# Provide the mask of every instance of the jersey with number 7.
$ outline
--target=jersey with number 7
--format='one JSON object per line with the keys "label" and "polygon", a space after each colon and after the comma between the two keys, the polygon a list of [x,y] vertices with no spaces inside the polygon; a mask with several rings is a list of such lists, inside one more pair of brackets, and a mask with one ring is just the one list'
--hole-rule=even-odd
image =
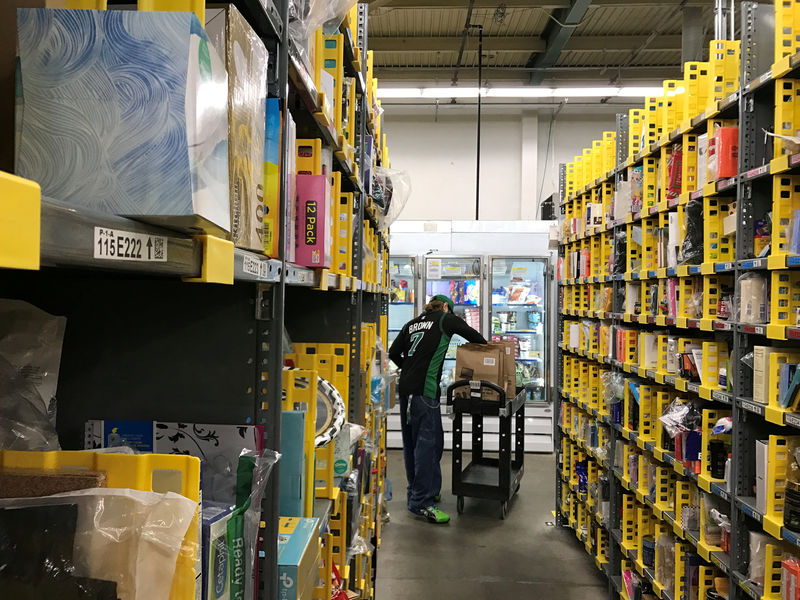
{"label": "jersey with number 7", "polygon": [[406,324],[392,345],[389,351],[390,358],[401,370],[398,393],[402,396],[420,395],[437,400],[440,396],[439,386],[445,358],[452,335],[458,335],[473,343],[487,343],[482,335],[469,326],[463,319],[454,314],[441,311],[433,311],[424,313]]}

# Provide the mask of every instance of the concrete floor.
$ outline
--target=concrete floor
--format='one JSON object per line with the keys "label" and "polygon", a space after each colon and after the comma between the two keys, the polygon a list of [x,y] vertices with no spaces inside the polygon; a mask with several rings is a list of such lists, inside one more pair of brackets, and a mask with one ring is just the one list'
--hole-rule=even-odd
{"label": "concrete floor", "polygon": [[466,498],[464,515],[457,515],[455,498],[451,493],[451,454],[446,452],[442,461],[444,484],[441,508],[452,516],[448,525],[429,524],[408,512],[405,505],[406,481],[401,451],[389,451],[389,477],[393,483],[394,498],[388,505],[392,521],[384,528],[382,546],[378,552],[376,600],[498,600],[502,598],[541,600],[604,600],[608,598],[607,579],[599,573],[571,530],[559,530],[545,523],[553,521],[554,489],[554,455],[526,454],[525,471],[519,493],[512,501],[507,519],[499,520],[499,502]]}

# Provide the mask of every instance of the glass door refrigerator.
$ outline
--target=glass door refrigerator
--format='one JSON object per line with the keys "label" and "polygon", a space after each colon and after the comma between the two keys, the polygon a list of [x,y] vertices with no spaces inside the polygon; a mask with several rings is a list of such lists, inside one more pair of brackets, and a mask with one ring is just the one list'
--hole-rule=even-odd
{"label": "glass door refrigerator", "polygon": [[506,340],[514,342],[516,351],[517,386],[527,389],[529,402],[546,402],[547,345],[546,332],[547,275],[548,259],[542,258],[493,256],[489,258],[491,307],[489,316],[490,334],[494,341]]}
{"label": "glass door refrigerator", "polygon": [[[417,308],[418,300],[418,285],[419,277],[417,256],[390,256],[389,262],[390,284],[390,292],[388,312],[388,339],[386,343],[387,351],[406,323],[420,313]],[[390,412],[387,419],[387,447],[395,449],[402,448],[401,420],[399,398],[397,403]]]}
{"label": "glass door refrigerator", "polygon": [[391,256],[389,260],[390,286],[390,292],[388,318],[388,339],[386,343],[387,350],[401,330],[404,325],[418,314],[416,306],[418,273],[417,268],[417,257],[411,256]]}
{"label": "glass door refrigerator", "polygon": [[[462,318],[472,327],[486,336],[482,326],[482,292],[481,285],[483,273],[483,259],[479,256],[440,256],[433,255],[425,257],[424,279],[425,293],[424,302],[427,303],[434,295],[443,294],[451,298],[455,305],[455,313]],[[457,347],[467,341],[459,336],[454,336],[447,353],[442,374],[441,388],[444,395],[446,389],[454,380]]]}

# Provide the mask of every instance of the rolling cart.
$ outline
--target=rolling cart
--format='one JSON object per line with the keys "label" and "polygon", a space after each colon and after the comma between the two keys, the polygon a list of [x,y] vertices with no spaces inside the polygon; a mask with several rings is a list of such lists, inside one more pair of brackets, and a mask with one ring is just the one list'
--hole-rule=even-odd
{"label": "rolling cart", "polygon": [[[451,407],[454,415],[452,487],[453,494],[457,496],[457,512],[463,514],[465,496],[499,501],[501,506],[500,518],[505,519],[508,513],[508,502],[519,489],[524,470],[524,410],[526,394],[524,388],[515,398],[508,398],[501,387],[486,381],[459,380],[447,388],[447,405]],[[499,416],[499,458],[484,457],[483,438],[483,416]],[[472,461],[463,469],[463,417],[466,413],[472,415]],[[483,397],[489,391],[499,394],[499,400],[487,400]],[[515,438],[513,457],[511,445],[513,417]]]}

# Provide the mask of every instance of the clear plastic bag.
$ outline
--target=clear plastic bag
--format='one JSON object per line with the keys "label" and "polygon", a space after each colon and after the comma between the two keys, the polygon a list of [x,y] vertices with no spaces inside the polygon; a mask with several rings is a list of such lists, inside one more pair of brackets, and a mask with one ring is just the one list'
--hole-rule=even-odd
{"label": "clear plastic bag", "polygon": [[[134,490],[96,488],[38,498],[0,500],[0,553],[7,559],[0,567],[5,576],[34,589],[71,589],[77,577],[79,586],[87,579],[92,581],[92,586],[100,586],[106,594],[97,597],[124,600],[168,600],[176,572],[176,565],[179,554],[189,552],[193,555],[200,550],[197,545],[185,539],[197,509],[197,503],[175,493],[161,494]],[[58,520],[59,527],[45,527],[50,520]]]}
{"label": "clear plastic bag", "polygon": [[695,318],[703,318],[703,294],[702,290],[692,292],[692,294],[687,303],[687,308],[690,314]]}
{"label": "clear plastic bag", "polygon": [[674,540],[671,536],[663,535],[657,539],[656,544],[657,550],[656,554],[657,558],[656,565],[656,579],[663,584],[665,589],[671,596],[674,590],[675,556],[674,558],[675,544]]}
{"label": "clear plastic bag", "polygon": [[742,363],[749,367],[751,370],[754,369],[754,354],[752,350],[746,354],[740,359]]}
{"label": "clear plastic bag", "polygon": [[763,533],[754,531],[750,531],[749,548],[749,553],[750,557],[748,571],[748,579],[760,585],[764,584],[765,573],[766,569],[766,550],[768,545],[777,545],[773,538]]}
{"label": "clear plastic bag", "polygon": [[237,476],[237,496],[235,508],[227,528],[230,548],[244,548],[245,575],[243,579],[232,578],[230,598],[253,598],[255,582],[254,576],[259,542],[259,527],[262,516],[261,506],[267,483],[274,465],[279,461],[281,455],[274,451],[266,449],[259,453],[248,451],[243,452],[240,458]]}
{"label": "clear plastic bag", "polygon": [[685,236],[681,245],[678,260],[679,265],[696,264],[700,264],[703,260],[703,205],[702,198],[698,199],[690,199],[685,208]]}
{"label": "clear plastic bag", "polygon": [[306,64],[309,71],[312,57],[309,53],[309,40],[316,30],[323,26],[331,32],[336,29],[356,2],[356,0],[290,0],[289,7],[289,35],[300,53],[300,57]]}
{"label": "clear plastic bag", "polygon": [[407,203],[412,191],[411,178],[407,171],[378,166],[373,169],[373,179],[372,192],[374,201],[381,209],[378,220],[379,230],[383,231],[387,229],[398,219]]}
{"label": "clear plastic bag", "polygon": [[769,286],[767,278],[763,275],[758,273],[745,273],[738,278],[736,285],[736,291],[733,303],[733,312],[738,322],[755,324],[768,323],[769,305]]}
{"label": "clear plastic bag", "polygon": [[24,301],[8,299],[0,299],[0,358],[6,359],[22,376],[33,384],[43,404],[43,412],[47,413],[54,426],[56,417],[55,402],[64,333],[66,325],[66,318],[51,315]]}
{"label": "clear plastic bag", "polygon": [[663,424],[669,436],[673,438],[683,431],[687,430],[685,422],[689,414],[691,405],[680,398],[676,398],[670,404],[665,407],[662,415],[660,416],[660,420]]}
{"label": "clear plastic bag", "polygon": [[626,270],[627,248],[627,235],[624,229],[616,229],[614,235],[614,241],[612,269],[612,274],[623,274]]}
{"label": "clear plastic bag", "polygon": [[35,451],[47,451],[60,449],[57,433],[46,411],[46,407],[34,384],[22,376],[17,369],[0,355],[0,449]]}

